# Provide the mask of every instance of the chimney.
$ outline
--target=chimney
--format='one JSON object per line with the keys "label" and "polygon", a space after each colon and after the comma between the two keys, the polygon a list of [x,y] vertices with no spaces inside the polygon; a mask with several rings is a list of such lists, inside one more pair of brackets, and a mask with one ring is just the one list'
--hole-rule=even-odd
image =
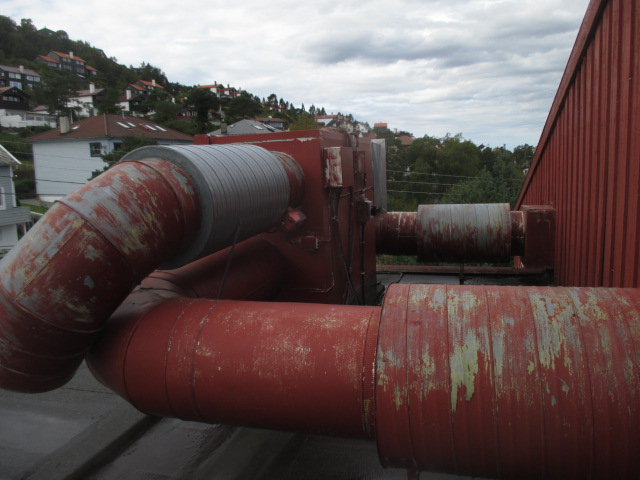
{"label": "chimney", "polygon": [[24,70],[25,70],[23,65],[20,65],[19,68],[21,74],[24,74]]}
{"label": "chimney", "polygon": [[72,51],[70,51],[69,54],[70,59],[74,60],[72,59],[74,59],[74,55]]}
{"label": "chimney", "polygon": [[59,118],[59,122],[60,132],[62,134],[66,134],[70,132],[70,119],[68,116],[64,116]]}
{"label": "chimney", "polygon": [[154,79],[152,79],[152,84],[155,88],[156,84],[156,80]]}
{"label": "chimney", "polygon": [[132,94],[131,90],[130,89],[126,89],[126,98],[127,100],[131,100]]}
{"label": "chimney", "polygon": [[89,88],[90,94],[95,94],[96,88],[94,83],[89,83]]}

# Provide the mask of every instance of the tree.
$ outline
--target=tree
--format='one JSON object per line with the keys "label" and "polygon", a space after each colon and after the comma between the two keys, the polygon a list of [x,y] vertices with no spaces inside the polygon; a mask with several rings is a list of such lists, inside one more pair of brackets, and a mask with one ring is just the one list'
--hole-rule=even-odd
{"label": "tree", "polygon": [[226,111],[230,123],[246,118],[251,118],[259,115],[262,111],[262,106],[259,100],[258,100],[253,96],[245,92],[240,95],[235,97],[229,101]]}
{"label": "tree", "polygon": [[188,108],[192,108],[196,113],[196,122],[205,132],[208,127],[209,123],[209,115],[210,111],[217,111],[220,105],[220,102],[217,96],[207,88],[198,88],[196,87],[191,90],[186,100],[186,104]]}
{"label": "tree", "polygon": [[41,71],[42,81],[39,86],[33,89],[33,100],[37,103],[47,105],[49,113],[54,114],[60,113],[67,114],[73,113],[66,105],[68,99],[76,94],[76,92],[82,88],[82,84],[79,77],[68,71],[45,67]]}
{"label": "tree", "polygon": [[311,114],[307,113],[302,113],[304,114],[299,115],[297,119],[291,124],[289,128],[291,131],[304,130],[315,129],[319,127],[319,125]]}

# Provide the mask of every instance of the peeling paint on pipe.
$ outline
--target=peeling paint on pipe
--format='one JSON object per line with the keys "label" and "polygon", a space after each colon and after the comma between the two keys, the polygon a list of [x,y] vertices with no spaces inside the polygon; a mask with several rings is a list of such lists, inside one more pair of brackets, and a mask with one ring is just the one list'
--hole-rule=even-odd
{"label": "peeling paint on pipe", "polygon": [[299,203],[303,192],[302,173],[296,163],[284,154],[275,155],[262,148],[249,145],[144,147],[128,154],[122,162],[56,204],[0,263],[0,388],[35,393],[57,388],[70,379],[104,323],[137,284],[160,265],[170,268],[181,266],[278,225],[291,202]]}
{"label": "peeling paint on pipe", "polygon": [[465,262],[508,262],[511,256],[524,254],[525,225],[523,212],[510,212],[509,204],[452,204],[450,205],[420,205],[417,212],[390,212],[376,216],[376,248],[378,254],[405,255],[418,255],[419,259],[424,261]]}
{"label": "peeling paint on pipe", "polygon": [[[97,377],[140,410],[150,413],[212,423],[222,423],[367,438],[370,434],[373,394],[373,365],[379,308],[306,304],[226,301],[177,298],[165,301],[142,315],[132,315],[128,322],[112,323],[87,357],[90,367]],[[365,367],[362,362],[366,357],[370,363]]]}
{"label": "peeling paint on pipe", "polygon": [[378,347],[376,393],[376,431],[380,457],[383,465],[449,472],[482,477],[572,479],[595,478],[636,478],[640,467],[640,362],[637,347],[640,337],[640,291],[566,288],[393,285],[384,302]]}
{"label": "peeling paint on pipe", "polygon": [[188,242],[198,228],[199,206],[194,187],[183,172],[169,163],[154,159],[120,164],[55,204],[0,263],[0,386],[6,389],[29,392],[45,391],[62,385],[72,377],[103,323],[139,281],[161,262],[178,253]]}
{"label": "peeling paint on pipe", "polygon": [[508,262],[511,256],[512,229],[511,224],[510,208],[508,204],[461,204],[457,205],[420,205],[418,209],[416,229],[418,244],[418,258],[424,261],[480,262]]}
{"label": "peeling paint on pipe", "polygon": [[640,291],[565,288],[391,285],[382,307],[335,306],[306,304],[200,300],[180,298],[162,299],[141,314],[132,313],[122,321],[111,322],[87,360],[99,379],[145,412],[194,420],[376,439],[383,465],[485,477],[571,479],[596,478],[636,478],[640,464],[640,360],[637,349],[640,339]]}

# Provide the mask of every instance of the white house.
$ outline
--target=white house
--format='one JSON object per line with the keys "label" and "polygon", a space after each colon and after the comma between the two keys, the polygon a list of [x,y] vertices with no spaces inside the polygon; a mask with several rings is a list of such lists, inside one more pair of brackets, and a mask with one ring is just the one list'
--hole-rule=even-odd
{"label": "white house", "polygon": [[77,91],[75,96],[71,97],[67,100],[66,105],[69,108],[75,109],[77,113],[80,117],[84,117],[95,116],[97,109],[97,105],[101,97],[103,97],[105,93],[105,88],[96,88],[95,83],[89,83],[89,90],[83,90]]}
{"label": "white house", "polygon": [[31,221],[31,217],[30,210],[26,207],[17,207],[15,190],[13,182],[13,166],[21,163],[0,144],[0,258],[18,242],[18,227],[25,225]]}
{"label": "white house", "polygon": [[101,157],[118,149],[126,136],[141,136],[156,140],[159,145],[180,144],[193,144],[193,137],[137,117],[112,114],[105,114],[83,119],[70,125],[68,118],[61,118],[60,127],[28,138],[33,145],[33,151],[36,186],[39,200],[46,202],[52,202],[74,191],[90,179],[94,171],[103,169],[106,165]]}

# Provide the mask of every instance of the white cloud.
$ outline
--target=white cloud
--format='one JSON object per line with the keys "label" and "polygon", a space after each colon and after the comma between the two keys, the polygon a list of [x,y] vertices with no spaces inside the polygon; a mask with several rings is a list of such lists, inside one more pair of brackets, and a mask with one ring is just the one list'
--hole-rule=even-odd
{"label": "white cloud", "polygon": [[313,2],[286,0],[232,2],[184,0],[171,6],[148,0],[139,0],[133,3],[114,0],[106,7],[103,1],[87,0],[80,6],[74,1],[50,0],[4,0],[2,13],[19,22],[21,18],[31,18],[35,26],[66,31],[72,39],[88,41],[125,65],[139,65],[144,61],[162,69],[171,80],[189,85],[221,82],[240,87],[262,97],[274,93],[296,104],[323,106],[329,111],[351,113],[358,119],[372,123],[383,121],[396,128],[413,132],[416,136],[460,133],[477,143],[512,146],[537,142],[589,0],[434,0],[368,1],[320,0]]}

